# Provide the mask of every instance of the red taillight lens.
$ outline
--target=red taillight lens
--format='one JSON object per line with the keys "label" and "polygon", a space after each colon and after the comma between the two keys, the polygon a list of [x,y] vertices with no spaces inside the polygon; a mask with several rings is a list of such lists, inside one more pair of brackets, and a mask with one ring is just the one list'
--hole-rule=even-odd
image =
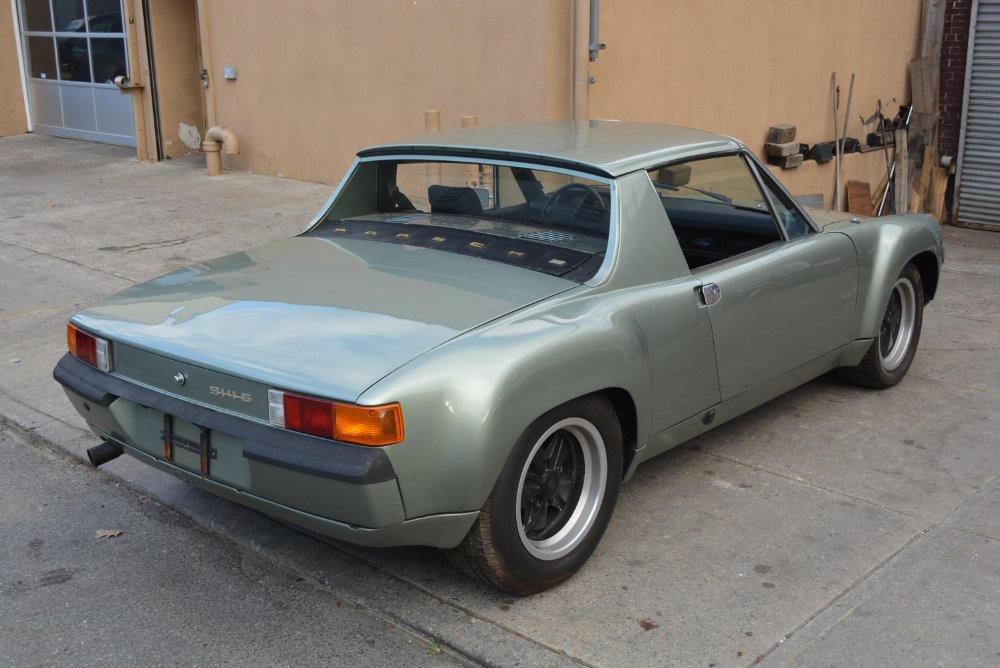
{"label": "red taillight lens", "polygon": [[72,324],[68,324],[67,331],[67,340],[70,353],[75,357],[104,371],[110,371],[111,367],[108,341],[99,337],[94,336],[77,328]]}
{"label": "red taillight lens", "polygon": [[331,402],[286,393],[283,398],[285,421],[285,427],[292,430],[319,436],[332,437],[334,433],[334,408]]}
{"label": "red taillight lens", "polygon": [[384,446],[401,442],[405,437],[401,408],[398,403],[376,406],[360,406],[289,393],[272,389],[268,393],[269,401],[269,416],[271,423],[291,430],[340,441],[369,446]]}

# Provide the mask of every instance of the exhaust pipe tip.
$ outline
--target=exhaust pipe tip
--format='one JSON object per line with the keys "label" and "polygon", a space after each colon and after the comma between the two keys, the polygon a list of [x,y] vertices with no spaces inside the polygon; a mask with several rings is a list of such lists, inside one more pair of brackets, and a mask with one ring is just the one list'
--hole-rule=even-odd
{"label": "exhaust pipe tip", "polygon": [[123,454],[122,448],[108,441],[106,441],[98,445],[87,450],[87,456],[92,466],[96,468],[118,457]]}

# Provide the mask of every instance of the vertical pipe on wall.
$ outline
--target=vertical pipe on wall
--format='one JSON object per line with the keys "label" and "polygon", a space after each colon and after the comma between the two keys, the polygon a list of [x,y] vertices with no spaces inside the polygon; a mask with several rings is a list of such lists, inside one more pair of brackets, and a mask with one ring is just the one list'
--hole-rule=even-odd
{"label": "vertical pipe on wall", "polygon": [[586,120],[589,116],[589,90],[590,80],[589,73],[590,51],[590,0],[575,0],[574,7],[574,36],[572,44],[573,52],[573,119],[578,120]]}

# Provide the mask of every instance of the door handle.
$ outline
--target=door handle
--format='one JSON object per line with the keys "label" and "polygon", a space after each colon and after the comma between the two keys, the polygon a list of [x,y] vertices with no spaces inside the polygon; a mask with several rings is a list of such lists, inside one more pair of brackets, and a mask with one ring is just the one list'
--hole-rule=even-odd
{"label": "door handle", "polygon": [[700,290],[703,303],[706,305],[710,306],[717,303],[721,300],[721,290],[718,285],[711,283],[707,283],[702,285]]}

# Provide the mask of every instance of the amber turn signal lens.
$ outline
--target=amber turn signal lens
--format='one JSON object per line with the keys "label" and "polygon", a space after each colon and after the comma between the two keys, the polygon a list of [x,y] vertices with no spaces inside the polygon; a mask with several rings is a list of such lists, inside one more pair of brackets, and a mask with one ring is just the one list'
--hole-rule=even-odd
{"label": "amber turn signal lens", "polygon": [[401,408],[398,403],[376,406],[360,406],[300,395],[271,389],[268,393],[270,423],[291,430],[344,442],[368,446],[385,446],[401,442],[405,438]]}
{"label": "amber turn signal lens", "polygon": [[401,410],[399,404],[394,404],[371,407],[342,404],[335,404],[334,412],[335,422],[335,439],[369,446],[382,446],[397,443],[403,440],[404,434]]}

